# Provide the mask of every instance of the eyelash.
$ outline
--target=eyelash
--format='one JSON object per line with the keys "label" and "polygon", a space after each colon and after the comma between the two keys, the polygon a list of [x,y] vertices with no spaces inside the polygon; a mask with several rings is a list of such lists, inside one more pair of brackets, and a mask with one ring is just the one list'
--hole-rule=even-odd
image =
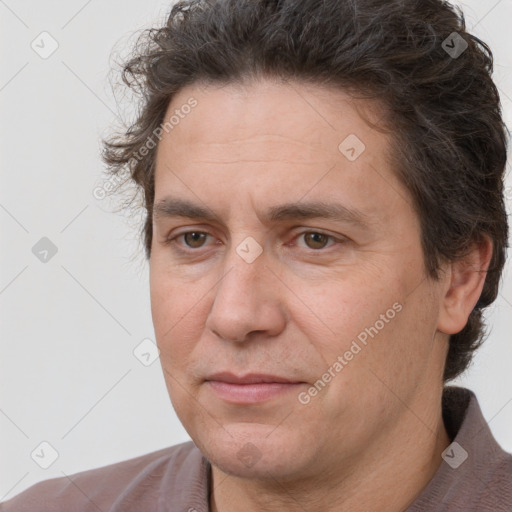
{"label": "eyelash", "polygon": [[[212,236],[209,233],[201,231],[195,230],[184,232],[177,235],[172,238],[169,238],[164,241],[164,245],[170,245],[174,246],[173,250],[180,252],[184,254],[191,254],[195,252],[199,252],[199,250],[204,248],[204,246],[194,249],[193,248],[185,249],[179,248],[176,240],[188,234],[194,233],[199,234],[204,234],[208,236]],[[331,247],[337,243],[340,244],[346,242],[346,239],[340,239],[322,232],[318,231],[308,230],[297,234],[294,238],[295,240],[304,235],[309,234],[319,234],[323,236],[327,237],[328,240],[332,240],[336,243],[330,245],[326,248],[316,249],[309,249],[309,251],[317,253],[325,251],[329,247]]]}

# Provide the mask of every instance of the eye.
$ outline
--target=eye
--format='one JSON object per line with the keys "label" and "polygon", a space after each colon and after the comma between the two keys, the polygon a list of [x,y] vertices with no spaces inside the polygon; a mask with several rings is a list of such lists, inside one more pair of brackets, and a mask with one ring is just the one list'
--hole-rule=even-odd
{"label": "eye", "polygon": [[181,234],[173,238],[170,242],[177,240],[183,237],[183,242],[184,240],[186,246],[192,249],[196,249],[201,247],[205,240],[208,235],[208,233],[197,231],[190,231]]}
{"label": "eye", "polygon": [[307,248],[315,250],[320,250],[325,248],[328,241],[331,240],[335,241],[334,237],[320,232],[308,231],[310,232],[304,232],[298,235],[297,239],[303,238],[306,244]]}

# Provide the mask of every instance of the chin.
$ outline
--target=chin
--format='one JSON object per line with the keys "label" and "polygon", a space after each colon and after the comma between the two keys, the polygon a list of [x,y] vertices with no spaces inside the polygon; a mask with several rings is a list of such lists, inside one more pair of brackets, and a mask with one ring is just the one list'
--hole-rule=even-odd
{"label": "chin", "polygon": [[288,428],[281,426],[276,429],[275,425],[256,423],[231,423],[223,428],[217,425],[215,430],[205,435],[191,436],[197,446],[209,461],[223,472],[230,475],[242,478],[263,479],[269,479],[271,475],[281,481],[300,477],[301,468],[308,468],[307,454],[312,440],[300,439],[297,431],[290,432]]}

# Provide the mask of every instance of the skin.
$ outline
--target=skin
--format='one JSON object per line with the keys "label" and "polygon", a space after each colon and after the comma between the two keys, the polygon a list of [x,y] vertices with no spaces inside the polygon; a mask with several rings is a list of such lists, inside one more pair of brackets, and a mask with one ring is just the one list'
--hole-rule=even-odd
{"label": "skin", "polygon": [[[265,79],[242,85],[189,85],[172,98],[166,118],[193,96],[198,105],[161,139],[158,147],[155,180],[155,205],[168,195],[189,200],[218,214],[219,220],[154,216],[150,276],[152,314],[162,367],[171,401],[188,434],[212,464],[211,510],[215,512],[248,511],[403,511],[421,492],[442,462],[441,453],[450,443],[441,417],[442,376],[449,335],[462,329],[481,292],[489,259],[492,251],[489,241],[475,247],[465,260],[444,264],[438,282],[426,277],[418,221],[409,195],[385,160],[390,148],[390,136],[371,128],[359,114],[364,111],[375,122],[382,116],[377,104],[351,98],[345,91],[295,82],[285,83]],[[271,373],[302,381],[298,388],[258,404],[231,404],[218,397],[204,379],[213,372],[228,370],[236,374]],[[317,200],[333,202],[364,213],[366,228],[346,221],[319,218],[266,222],[264,213],[269,207],[291,201],[304,203]],[[402,308],[306,405],[298,401],[298,392],[307,392],[349,348],[360,332],[373,325],[397,302]],[[350,134],[356,134],[367,148],[355,161],[349,161],[337,147]],[[237,247],[249,236],[258,242],[263,252],[250,264],[237,253]],[[251,443],[252,464],[245,464],[238,455]],[[207,233],[206,237],[180,236],[186,232]]]}

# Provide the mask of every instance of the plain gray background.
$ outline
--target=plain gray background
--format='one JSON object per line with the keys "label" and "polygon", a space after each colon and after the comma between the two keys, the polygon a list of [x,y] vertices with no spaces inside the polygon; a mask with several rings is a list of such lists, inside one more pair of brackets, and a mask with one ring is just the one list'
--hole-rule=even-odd
{"label": "plain gray background", "polygon": [[[135,32],[164,21],[172,3],[160,1],[110,0],[27,1],[0,0],[1,66],[0,70],[1,142],[0,226],[1,230],[0,301],[0,382],[0,500],[9,498],[36,482],[130,458],[190,439],[171,408],[158,358],[147,367],[132,352],[146,338],[154,340],[149,301],[148,270],[138,238],[139,218],[112,213],[112,203],[96,199],[92,191],[104,181],[99,153],[101,137],[110,132],[118,114],[130,114],[130,103],[116,101],[109,83],[112,49],[126,55]],[[493,434],[505,449],[512,452],[512,282],[509,261],[500,296],[487,315],[493,330],[468,373],[453,383],[475,390]],[[489,44],[495,56],[495,80],[501,92],[505,121],[510,128],[512,115],[511,0],[473,0],[458,3],[463,7],[469,29]],[[32,251],[48,249],[47,237],[58,251],[44,263]],[[512,173],[508,172],[507,193],[509,212],[512,205]],[[52,461],[53,450],[41,442],[49,443],[59,455],[47,469],[41,468]]]}

